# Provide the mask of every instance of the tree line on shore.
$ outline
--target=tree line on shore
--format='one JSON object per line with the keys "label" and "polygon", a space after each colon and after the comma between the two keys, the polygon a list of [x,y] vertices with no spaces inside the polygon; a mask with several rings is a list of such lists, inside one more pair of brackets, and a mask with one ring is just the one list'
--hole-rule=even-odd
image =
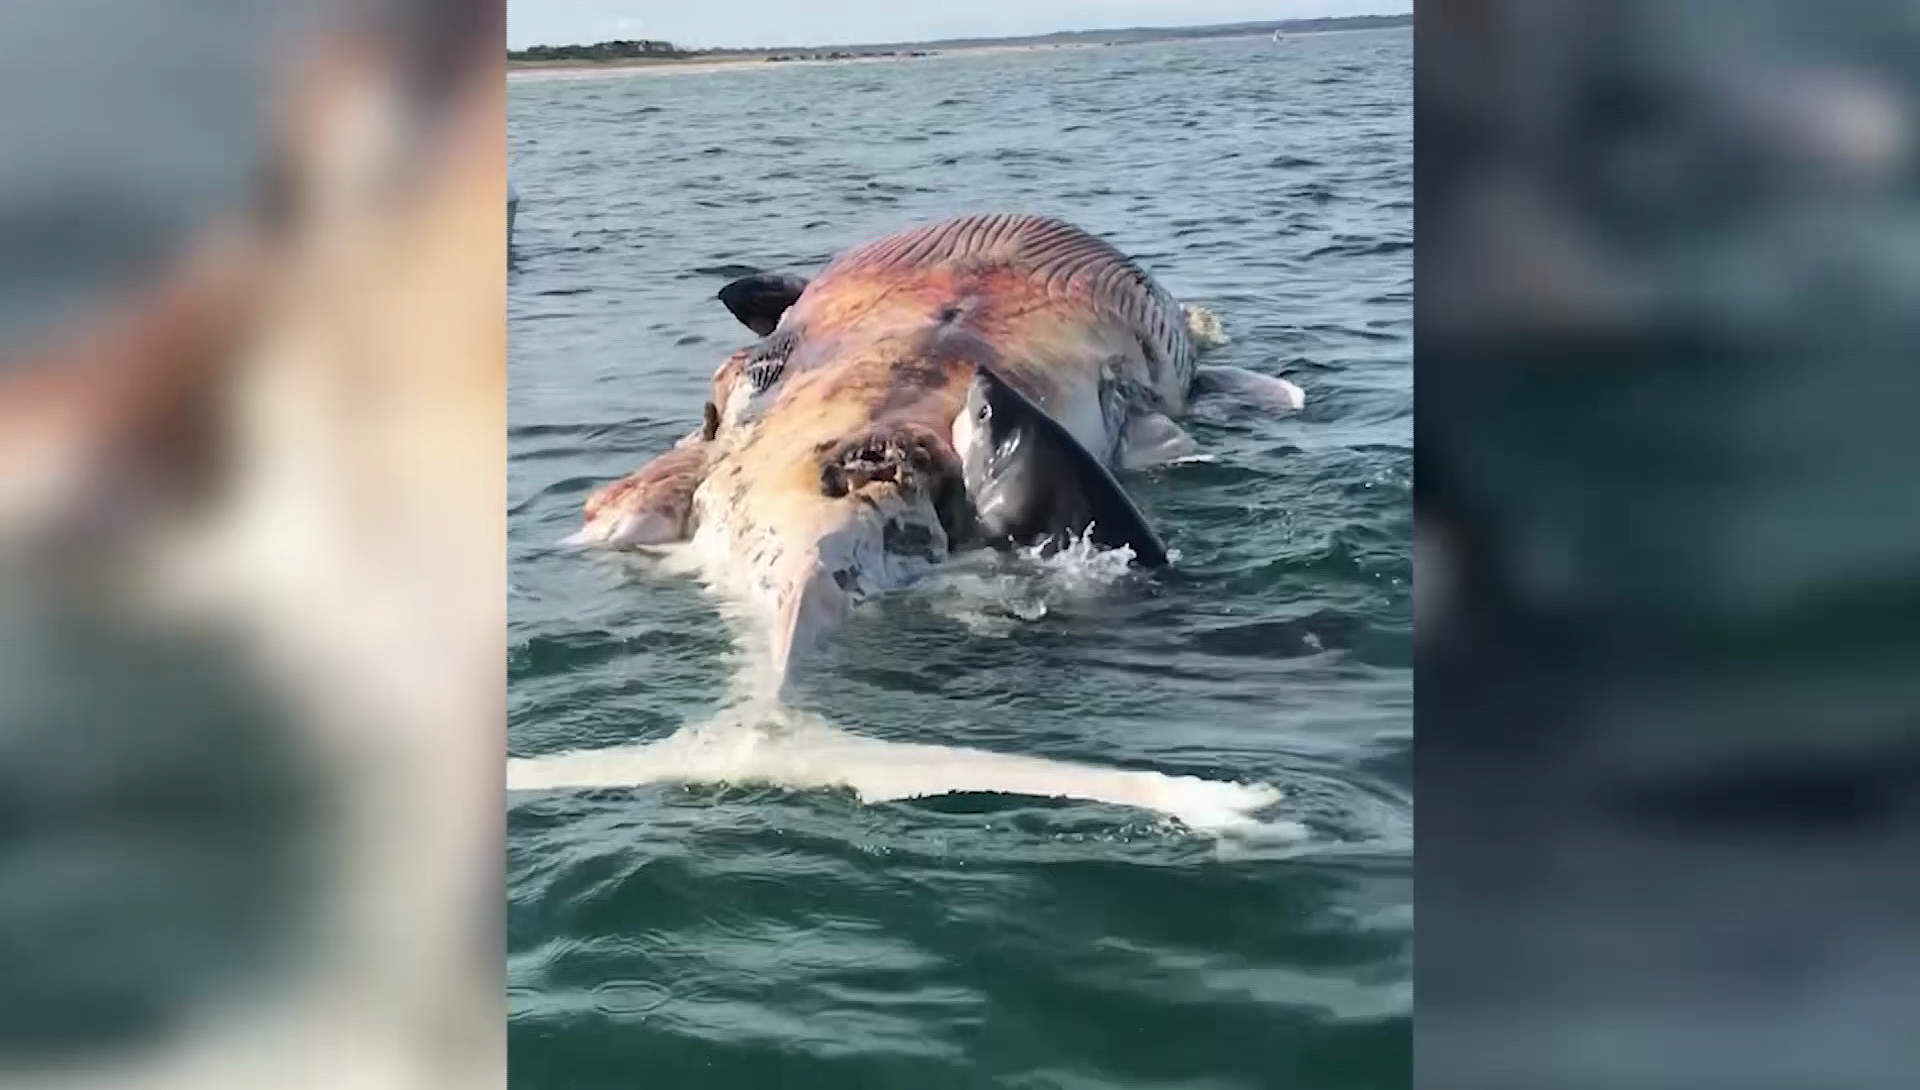
{"label": "tree line on shore", "polygon": [[644,58],[672,59],[697,55],[694,51],[684,50],[670,42],[658,40],[614,40],[585,45],[536,45],[523,50],[508,51],[508,60],[541,61],[597,61]]}
{"label": "tree line on shore", "polygon": [[670,42],[654,40],[620,40],[601,42],[590,45],[534,46],[506,54],[510,61],[554,62],[588,62],[636,59],[656,59],[663,60],[766,55],[765,59],[770,62],[822,59],[848,59],[862,57],[925,57],[933,54],[924,50],[898,50],[866,49],[862,50],[826,49],[776,52],[753,49],[683,49]]}

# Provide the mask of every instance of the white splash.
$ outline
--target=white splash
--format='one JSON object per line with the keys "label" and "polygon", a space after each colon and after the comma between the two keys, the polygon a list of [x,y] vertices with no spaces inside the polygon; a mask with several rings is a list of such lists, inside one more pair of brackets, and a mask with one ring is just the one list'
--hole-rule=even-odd
{"label": "white splash", "polygon": [[1049,556],[1039,547],[1020,549],[1009,555],[983,550],[955,558],[915,589],[940,613],[978,635],[1001,637],[1011,634],[1023,622],[1035,622],[1055,613],[1070,613],[1084,603],[1096,602],[1127,580],[1139,577],[1131,565],[1134,553],[1128,546],[1108,551],[1081,536]]}
{"label": "white splash", "polygon": [[1054,578],[1064,590],[1091,590],[1109,587],[1128,577],[1135,554],[1130,546],[1123,545],[1114,549],[1105,549],[1091,541],[1092,526],[1087,533],[1073,537],[1066,546],[1050,554],[1046,554],[1044,545],[1021,549],[1020,556],[1041,566],[1045,574]]}

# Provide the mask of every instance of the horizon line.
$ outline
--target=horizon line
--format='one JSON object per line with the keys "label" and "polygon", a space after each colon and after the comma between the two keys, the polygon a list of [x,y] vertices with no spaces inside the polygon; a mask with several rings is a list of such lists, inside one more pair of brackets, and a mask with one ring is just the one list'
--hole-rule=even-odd
{"label": "horizon line", "polygon": [[558,49],[585,48],[622,42],[657,42],[669,45],[680,52],[769,52],[787,50],[873,49],[887,47],[908,47],[963,43],[1011,43],[1040,40],[1061,36],[1111,34],[1142,32],[1197,31],[1245,28],[1252,30],[1283,29],[1290,25],[1319,24],[1378,19],[1413,19],[1414,11],[1366,13],[1335,16],[1306,16],[1274,20],[1254,20],[1204,24],[1142,24],[1120,27],[1071,28],[1016,35],[984,35],[906,40],[858,42],[839,42],[817,45],[685,45],[665,38],[610,38],[592,42],[557,43],[541,42],[517,48],[508,46],[507,53],[516,53],[538,48]]}

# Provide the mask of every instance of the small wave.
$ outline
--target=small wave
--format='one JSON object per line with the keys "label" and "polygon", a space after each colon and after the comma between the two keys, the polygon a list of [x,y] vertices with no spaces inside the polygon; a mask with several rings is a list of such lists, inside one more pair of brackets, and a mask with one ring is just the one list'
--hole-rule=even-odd
{"label": "small wave", "polygon": [[589,628],[565,633],[537,635],[508,648],[507,662],[509,678],[560,674],[587,664],[612,660],[661,643],[661,638],[650,634],[635,636],[619,636],[602,629]]}
{"label": "small wave", "polygon": [[[538,503],[556,497],[584,497],[594,489],[606,483],[602,478],[593,477],[572,476],[553,481],[537,490],[509,508],[510,512],[519,513],[529,510]],[[524,454],[513,459],[518,462],[524,458]]]}
{"label": "small wave", "polygon": [[1376,241],[1360,240],[1341,241],[1315,249],[1306,255],[1309,260],[1329,256],[1371,256],[1405,252],[1413,249],[1413,243],[1409,241],[1389,239]]}
{"label": "small wave", "polygon": [[509,425],[507,434],[510,440],[520,440],[552,436],[576,436],[588,434],[607,425],[590,423],[538,423],[532,424]]}
{"label": "small wave", "polygon": [[1300,618],[1259,620],[1224,623],[1195,631],[1188,636],[1187,643],[1191,650],[1224,657],[1284,658],[1317,655],[1331,649],[1343,649],[1352,645],[1365,622],[1358,618],[1329,608]]}
{"label": "small wave", "polygon": [[735,263],[720,263],[718,264],[695,266],[691,271],[696,274],[731,279],[753,275],[762,270],[754,266]]}

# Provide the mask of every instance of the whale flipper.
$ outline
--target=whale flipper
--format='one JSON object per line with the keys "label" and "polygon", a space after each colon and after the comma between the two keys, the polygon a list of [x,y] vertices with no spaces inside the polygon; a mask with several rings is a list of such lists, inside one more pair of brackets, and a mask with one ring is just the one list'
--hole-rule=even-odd
{"label": "whale flipper", "polygon": [[1156,412],[1136,415],[1129,420],[1124,431],[1120,463],[1127,469],[1140,469],[1170,463],[1197,453],[1198,446],[1191,436],[1168,416]]}
{"label": "whale flipper", "polygon": [[1306,393],[1290,381],[1236,367],[1220,365],[1207,365],[1197,367],[1192,392],[1198,396],[1225,395],[1274,413],[1292,413],[1304,407]]}
{"label": "whale flipper", "polygon": [[718,298],[733,316],[759,336],[766,337],[774,331],[785,312],[795,304],[808,285],[807,279],[792,274],[772,273],[757,273],[730,282],[718,291]]}
{"label": "whale flipper", "polygon": [[1043,410],[988,369],[977,368],[962,411],[954,423],[954,442],[980,531],[989,542],[1060,547],[1082,533],[1103,548],[1129,547],[1140,565],[1156,569],[1169,563],[1164,544],[1106,466]]}
{"label": "whale flipper", "polygon": [[705,426],[698,441],[689,438],[632,473],[595,491],[584,504],[584,526],[562,543],[568,546],[596,546],[619,549],[667,545],[686,540],[691,532],[694,494],[705,474],[709,449]]}

